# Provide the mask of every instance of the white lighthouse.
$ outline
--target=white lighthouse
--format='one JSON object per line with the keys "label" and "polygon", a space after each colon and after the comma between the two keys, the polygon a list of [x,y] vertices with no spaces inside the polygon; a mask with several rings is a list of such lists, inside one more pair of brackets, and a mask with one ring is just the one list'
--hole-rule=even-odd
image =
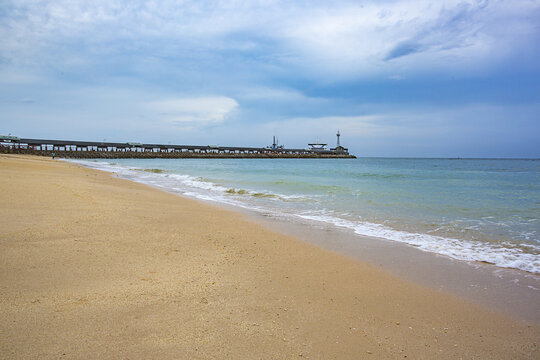
{"label": "white lighthouse", "polygon": [[337,145],[335,148],[329,149],[335,153],[344,154],[348,154],[348,149],[341,146],[340,142],[340,138],[341,134],[340,135],[339,129],[336,134],[337,140]]}

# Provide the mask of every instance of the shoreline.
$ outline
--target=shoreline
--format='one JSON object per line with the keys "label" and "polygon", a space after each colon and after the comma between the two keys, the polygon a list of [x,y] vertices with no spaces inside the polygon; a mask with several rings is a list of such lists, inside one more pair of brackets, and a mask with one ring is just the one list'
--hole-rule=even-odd
{"label": "shoreline", "polygon": [[[408,216],[399,205],[401,195],[397,194],[397,198],[389,201],[397,201],[396,216],[390,212],[385,216],[363,216],[364,210],[351,208],[351,204],[345,204],[349,200],[342,196],[338,199],[328,198],[328,194],[315,194],[308,188],[308,194],[290,192],[271,171],[267,180],[272,179],[267,187],[262,179],[249,177],[266,170],[263,161],[251,161],[257,169],[253,174],[243,168],[244,161],[233,160],[231,165],[249,178],[238,182],[225,172],[223,180],[218,174],[212,176],[213,160],[180,161],[170,160],[151,160],[110,162],[96,159],[92,161],[68,160],[88,167],[115,173],[122,178],[150,185],[167,192],[200,200],[233,205],[233,209],[245,209],[280,219],[290,218],[293,223],[313,223],[317,227],[324,227],[328,224],[338,229],[351,229],[361,238],[373,238],[408,244],[421,250],[468,262],[476,262],[495,265],[502,268],[515,268],[540,276],[540,264],[534,250],[538,246],[528,239],[523,243],[513,235],[527,236],[526,227],[534,234],[534,223],[514,221],[507,222],[502,218],[480,216],[476,221],[473,216],[468,219],[461,219],[451,212],[447,221],[427,218],[419,214],[418,218],[400,219]],[[362,186],[375,187],[374,198],[385,196],[378,191],[374,181]],[[299,183],[291,185],[309,186],[311,172],[306,181],[295,179]],[[370,167],[378,164],[363,164],[353,161],[350,165],[356,167]],[[342,193],[350,191],[345,182],[339,186]],[[339,165],[331,161],[322,161],[323,167]],[[409,199],[423,197],[414,189],[415,194],[408,194]],[[308,165],[308,171],[317,161],[306,161],[302,165]],[[426,169],[428,178],[433,178],[432,170],[429,165]],[[280,161],[272,161],[267,170],[279,165]],[[285,169],[295,163],[283,160]],[[416,200],[412,200],[413,206],[423,206]],[[500,234],[495,231],[494,225],[503,229]],[[247,180],[246,189],[242,189],[242,182]],[[369,211],[369,201],[362,205]],[[487,206],[502,206],[501,202]],[[498,235],[511,236],[505,240]],[[389,175],[379,174],[384,180]],[[356,176],[364,177],[361,170]],[[515,213],[518,209],[514,208],[508,211]],[[365,171],[378,173],[376,169]],[[403,182],[395,185],[403,188]],[[484,206],[491,201],[487,197]],[[201,166],[200,171],[193,163]],[[362,197],[370,197],[367,192]],[[513,230],[513,222],[518,227]],[[444,205],[438,211],[444,211]],[[412,189],[405,189],[405,194]],[[358,194],[350,194],[356,198]],[[477,203],[476,207],[484,205]]]}
{"label": "shoreline", "polygon": [[540,325],[517,321],[450,295],[403,280],[373,266],[262,227],[243,215],[115,177],[111,174],[73,164],[32,157],[0,155],[4,233],[0,238],[2,305],[0,310],[5,321],[1,326],[0,349],[6,358],[41,357],[84,357],[133,358],[157,357],[164,358],[354,358],[372,356],[376,358],[534,358],[539,355]]}
{"label": "shoreline", "polygon": [[380,268],[404,280],[458,297],[509,316],[517,320],[540,324],[540,276],[523,270],[500,267],[494,264],[454,259],[448,256],[423,250],[409,244],[386,239],[355,234],[352,230],[334,227],[323,223],[318,226],[312,224],[297,222],[262,214],[250,209],[208,200],[187,197],[174,192],[169,192],[164,189],[148,185],[154,188],[182,198],[193,200],[222,209],[243,214],[249,220],[275,232],[298,239],[307,243]]}
{"label": "shoreline", "polygon": [[[184,198],[193,199],[225,210],[242,213],[251,220],[272,230],[304,241],[317,246],[378,267],[408,281],[434,289],[444,291],[478,304],[506,314],[517,319],[540,324],[540,275],[522,270],[502,267],[493,264],[455,259],[445,255],[421,249],[410,244],[392,240],[356,234],[350,229],[337,227],[323,222],[312,222],[288,216],[283,217],[272,213],[264,213],[250,208],[223,202],[190,196],[156,185],[149,184],[129,177],[118,175],[112,170],[104,170],[97,167],[98,170],[115,175],[116,177],[148,185],[156,189]],[[96,170],[92,163],[79,162],[68,159],[67,163],[73,163]]]}
{"label": "shoreline", "polygon": [[376,266],[402,279],[463,298],[474,303],[508,315],[516,319],[540,324],[540,276],[523,270],[499,267],[493,264],[460,260],[436,253],[425,251],[408,244],[382,238],[361,236],[348,229],[334,228],[322,225],[318,227],[306,224],[293,223],[240,209],[236,210],[244,213],[253,221],[264,225],[274,231],[297,238],[322,248],[342,254],[350,258]]}

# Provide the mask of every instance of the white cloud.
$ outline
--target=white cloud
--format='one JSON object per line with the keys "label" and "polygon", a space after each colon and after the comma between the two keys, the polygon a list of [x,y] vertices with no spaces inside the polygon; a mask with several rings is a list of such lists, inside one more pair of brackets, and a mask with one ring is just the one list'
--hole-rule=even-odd
{"label": "white cloud", "polygon": [[149,103],[147,107],[158,117],[164,121],[172,123],[196,123],[199,125],[218,123],[223,121],[238,107],[238,103],[232,98],[221,96],[214,96],[212,97],[204,97],[182,98],[160,100]]}
{"label": "white cloud", "polygon": [[[330,143],[335,141],[335,130],[342,130],[344,145],[357,138],[357,144],[372,144],[377,140],[421,142],[422,136],[438,140],[427,141],[426,146],[447,139],[451,129],[455,138],[474,133],[479,139],[486,136],[472,131],[460,131],[478,118],[493,119],[498,117],[536,119],[539,110],[518,113],[472,109],[463,110],[463,97],[453,95],[455,89],[430,96],[419,90],[418,100],[402,106],[391,101],[414,98],[401,95],[419,76],[425,81],[435,70],[456,78],[467,72],[488,80],[501,63],[510,71],[521,58],[527,67],[519,68],[520,74],[537,74],[538,66],[540,4],[538,0],[492,1],[461,0],[339,1],[217,1],[170,0],[135,2],[115,0],[84,1],[80,0],[5,0],[0,3],[0,91],[3,99],[2,125],[25,136],[61,136],[56,134],[72,134],[74,138],[102,138],[112,133],[144,141],[173,140],[177,142],[200,141],[257,144],[268,141],[272,134],[280,135],[287,145],[303,146],[317,137]],[[425,109],[424,104],[436,103],[446,96],[459,112],[454,114],[452,109]],[[370,83],[394,81],[396,89],[376,87],[372,97]],[[474,97],[495,101],[510,90]],[[523,93],[525,102],[535,99],[534,94]],[[366,101],[388,101],[388,104],[370,105]],[[197,96],[201,94],[220,94],[224,96]],[[480,83],[478,89],[490,90]],[[483,129],[497,128],[484,124]]]}
{"label": "white cloud", "polygon": [[302,53],[302,59],[309,59],[310,66],[315,70],[329,70],[335,75],[373,76],[379,73],[441,69],[460,69],[480,64],[485,67],[519,48],[532,45],[539,29],[534,25],[533,14],[540,12],[540,4],[533,0],[508,2],[502,1],[473,1],[466,3],[460,0],[451,0],[438,3],[426,0],[411,0],[391,2],[368,2],[363,5],[343,6],[328,10],[312,10],[295,22],[287,24],[283,32],[284,39],[288,33],[289,45]]}
{"label": "white cloud", "polygon": [[[540,4],[535,0],[503,1],[475,1],[449,0],[434,2],[430,0],[366,1],[361,4],[353,1],[343,1],[298,3],[286,1],[229,2],[179,1],[167,0],[137,4],[121,1],[64,1],[60,0],[39,2],[21,0],[16,2],[5,2],[0,7],[4,14],[0,26],[0,37],[5,40],[0,48],[0,55],[16,62],[41,63],[45,61],[67,61],[83,47],[89,47],[98,54],[108,51],[145,51],[172,56],[192,56],[201,52],[204,56],[225,51],[254,55],[262,61],[274,61],[297,72],[323,77],[327,75],[370,76],[379,73],[390,74],[436,67],[443,68],[461,67],[479,63],[483,66],[533,43],[539,32],[536,22],[540,9]],[[64,46],[68,47],[67,52],[57,51]]]}
{"label": "white cloud", "polygon": [[245,86],[237,91],[237,96],[248,101],[258,101],[270,103],[276,102],[283,103],[308,104],[319,104],[327,102],[329,100],[322,98],[308,96],[298,90],[282,87],[278,88],[258,86]]}
{"label": "white cloud", "polygon": [[8,69],[0,69],[0,84],[5,85],[26,85],[39,82],[44,80],[43,77],[21,69],[19,68],[12,68]]}

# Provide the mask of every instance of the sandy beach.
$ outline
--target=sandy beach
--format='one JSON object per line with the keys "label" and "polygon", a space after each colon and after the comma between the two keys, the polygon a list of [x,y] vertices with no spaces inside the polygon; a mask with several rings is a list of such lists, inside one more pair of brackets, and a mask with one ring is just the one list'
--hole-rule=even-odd
{"label": "sandy beach", "polygon": [[450,295],[400,279],[376,267],[315,246],[249,221],[244,215],[167,193],[74,164],[37,157],[0,155],[0,162],[0,318],[0,357],[4,359],[40,358],[213,359],[539,359],[540,325],[516,320]]}

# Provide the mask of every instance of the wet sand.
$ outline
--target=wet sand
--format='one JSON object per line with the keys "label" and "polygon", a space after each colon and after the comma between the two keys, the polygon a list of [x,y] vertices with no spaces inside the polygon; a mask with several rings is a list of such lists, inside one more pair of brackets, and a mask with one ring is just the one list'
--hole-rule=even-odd
{"label": "wet sand", "polygon": [[498,359],[539,358],[540,325],[518,321],[445,293],[403,280],[376,267],[315,246],[249,221],[244,215],[173,195],[139,184],[115,178],[109,174],[66,163],[40,158],[0,155],[0,317],[0,353],[2,358],[152,358],[197,359],[219,358],[242,359],[304,358],[339,359],[423,359]]}
{"label": "wet sand", "polygon": [[540,324],[540,276],[535,274],[515,269],[502,268],[491,264],[456,260],[443,255],[423,251],[413,246],[406,244],[380,238],[372,238],[358,235],[349,229],[342,229],[325,224],[316,224],[301,222],[295,222],[270,216],[244,211],[250,220],[261,224],[277,232],[299,238],[305,241],[381,268],[405,280],[450,293],[478,304],[506,314],[520,320]]}

